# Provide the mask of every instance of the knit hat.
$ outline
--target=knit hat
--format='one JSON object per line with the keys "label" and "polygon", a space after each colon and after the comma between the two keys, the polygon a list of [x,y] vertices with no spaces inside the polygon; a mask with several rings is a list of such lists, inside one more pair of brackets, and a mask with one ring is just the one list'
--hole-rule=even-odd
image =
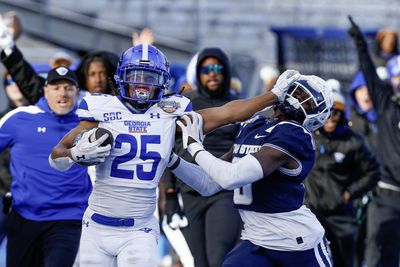
{"label": "knit hat", "polygon": [[329,79],[326,81],[329,86],[330,86],[332,90],[333,102],[333,108],[337,110],[340,110],[344,112],[346,111],[345,98],[341,91],[341,86],[339,81],[335,79]]}

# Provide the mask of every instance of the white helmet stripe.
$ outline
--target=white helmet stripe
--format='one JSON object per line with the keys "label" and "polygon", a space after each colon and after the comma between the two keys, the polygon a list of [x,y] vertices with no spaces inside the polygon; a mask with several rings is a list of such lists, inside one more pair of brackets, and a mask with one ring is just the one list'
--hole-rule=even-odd
{"label": "white helmet stripe", "polygon": [[148,44],[143,44],[142,47],[143,51],[142,52],[142,60],[143,60],[147,61],[148,59]]}

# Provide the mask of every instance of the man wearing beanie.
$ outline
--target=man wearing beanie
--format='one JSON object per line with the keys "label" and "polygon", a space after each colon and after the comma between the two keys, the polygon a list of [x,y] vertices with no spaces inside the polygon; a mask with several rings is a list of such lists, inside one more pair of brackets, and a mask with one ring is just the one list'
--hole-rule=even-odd
{"label": "man wearing beanie", "polygon": [[353,267],[355,252],[355,243],[357,231],[355,199],[359,198],[375,186],[379,178],[378,163],[361,136],[350,129],[346,116],[346,108],[345,99],[341,92],[333,90],[334,100],[333,110],[330,117],[323,127],[314,134],[316,146],[316,160],[312,171],[305,181],[306,191],[306,204],[312,210],[326,230],[326,237],[330,241],[334,266]]}

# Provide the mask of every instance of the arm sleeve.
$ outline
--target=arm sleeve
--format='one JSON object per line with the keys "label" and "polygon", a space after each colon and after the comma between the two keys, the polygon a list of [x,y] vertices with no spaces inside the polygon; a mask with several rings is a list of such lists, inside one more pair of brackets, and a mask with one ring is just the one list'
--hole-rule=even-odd
{"label": "arm sleeve", "polygon": [[202,146],[197,143],[193,143],[188,147],[191,154],[195,156],[195,160],[208,176],[216,182],[223,188],[229,190],[241,187],[256,181],[264,177],[262,166],[256,158],[250,154],[247,155],[233,163],[221,160],[202,148]]}
{"label": "arm sleeve", "polygon": [[188,162],[181,158],[178,166],[172,170],[171,170],[174,175],[178,178],[201,194],[203,196],[209,196],[221,191],[222,188],[216,182],[212,180],[204,170],[199,166],[195,164]]}
{"label": "arm sleeve", "polygon": [[14,45],[13,52],[8,56],[6,56],[3,51],[1,54],[1,60],[8,71],[20,89],[25,98],[27,99],[30,104],[36,103],[43,95],[43,87],[45,83],[45,79],[41,77],[37,74],[29,63],[24,59],[22,54],[18,48]]}

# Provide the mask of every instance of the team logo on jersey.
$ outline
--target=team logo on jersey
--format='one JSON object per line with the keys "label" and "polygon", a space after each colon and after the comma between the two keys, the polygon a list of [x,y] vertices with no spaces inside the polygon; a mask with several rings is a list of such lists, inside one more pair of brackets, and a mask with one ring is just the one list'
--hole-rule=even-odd
{"label": "team logo on jersey", "polygon": [[151,126],[151,123],[148,121],[126,121],[125,120],[124,125],[128,127],[129,134],[130,133],[147,133],[147,128]]}
{"label": "team logo on jersey", "polygon": [[144,231],[142,232],[148,233],[152,231],[152,229],[147,227],[143,227],[145,228],[140,228],[139,231]]}
{"label": "team logo on jersey", "polygon": [[252,153],[258,152],[261,148],[261,146],[259,145],[252,145],[238,144],[234,144],[234,147],[233,152],[235,156],[244,155],[246,155]]}
{"label": "team logo on jersey", "polygon": [[181,107],[180,103],[175,101],[161,101],[156,105],[159,107],[164,111],[168,113],[172,113],[176,111],[177,109]]}

